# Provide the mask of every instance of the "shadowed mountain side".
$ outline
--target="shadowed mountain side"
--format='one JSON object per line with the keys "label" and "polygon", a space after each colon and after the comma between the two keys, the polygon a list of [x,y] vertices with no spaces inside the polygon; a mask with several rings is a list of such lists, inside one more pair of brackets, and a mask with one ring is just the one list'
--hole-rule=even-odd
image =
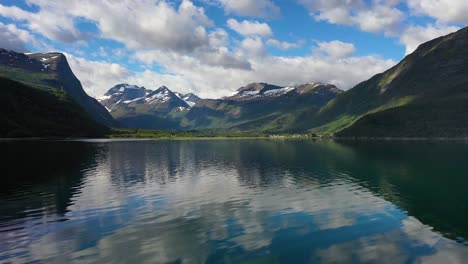
{"label": "shadowed mountain side", "polygon": [[31,87],[19,82],[0,77],[0,88],[2,95],[0,98],[0,122],[2,125],[0,128],[0,137],[94,137],[101,136],[108,131],[108,129],[92,120],[88,113],[87,113],[65,93],[59,90],[35,88]]}
{"label": "shadowed mountain side", "polygon": [[8,51],[4,49],[0,49],[0,75],[10,79],[22,82],[28,85],[37,86],[63,91],[72,98],[97,122],[107,126],[118,126],[118,124],[106,110],[97,100],[87,95],[79,81],[72,71],[65,56],[60,53],[45,53],[27,54],[17,53],[13,51]]}

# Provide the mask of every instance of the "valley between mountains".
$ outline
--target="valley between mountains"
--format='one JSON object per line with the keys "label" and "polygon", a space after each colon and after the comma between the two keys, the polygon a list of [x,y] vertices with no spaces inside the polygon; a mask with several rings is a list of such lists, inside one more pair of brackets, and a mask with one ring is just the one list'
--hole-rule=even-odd
{"label": "valley between mountains", "polygon": [[111,127],[181,131],[240,133],[286,134],[296,133],[300,134],[313,133],[343,137],[468,137],[468,47],[468,27],[454,33],[427,42],[392,68],[369,79],[345,92],[332,84],[313,82],[299,85],[279,86],[262,82],[247,84],[228,96],[217,99],[203,99],[192,93],[180,94],[165,86],[157,87],[141,87],[131,84],[110,84],[108,92],[96,99],[87,95],[78,79],[72,72],[64,55],[59,53],[26,54],[0,49],[0,82],[3,95],[0,100],[0,120],[3,125],[0,133],[1,137],[94,136],[105,135]]}

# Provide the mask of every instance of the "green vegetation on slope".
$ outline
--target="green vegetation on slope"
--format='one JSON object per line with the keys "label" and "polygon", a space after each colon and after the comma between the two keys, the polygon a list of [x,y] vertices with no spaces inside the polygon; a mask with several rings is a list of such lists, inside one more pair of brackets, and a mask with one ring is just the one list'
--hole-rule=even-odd
{"label": "green vegetation on slope", "polygon": [[254,132],[275,134],[278,133],[300,133],[308,130],[301,126],[303,120],[314,114],[326,103],[342,92],[335,87],[328,85],[323,85],[305,84],[307,85],[298,86],[295,91],[278,97],[269,97],[246,99],[240,96],[216,100],[201,100],[194,106],[190,110],[182,121],[182,127],[200,130],[218,130],[233,132]]}
{"label": "green vegetation on slope", "polygon": [[73,73],[65,56],[61,53],[29,54],[27,55],[6,50],[0,48],[0,75],[6,78],[24,83],[31,86],[62,90],[87,112],[88,112],[91,118],[104,125],[111,126],[119,125],[101,104],[86,94],[80,82]]}
{"label": "green vegetation on slope", "polygon": [[187,131],[175,131],[142,129],[116,128],[110,130],[106,137],[113,138],[254,138],[267,137],[270,135],[258,133],[221,133],[209,132]]}
{"label": "green vegetation on slope", "polygon": [[432,138],[436,137],[449,138],[468,138],[468,100],[468,96],[457,98],[449,98],[427,102],[406,105],[401,107],[394,108],[367,115],[357,121],[354,125],[343,130],[336,134],[340,137],[362,137],[366,138],[371,137],[389,137],[400,138],[421,137]]}
{"label": "green vegetation on slope", "polygon": [[3,77],[0,77],[0,109],[0,137],[94,137],[101,136],[108,133],[108,129],[94,122],[84,110],[62,91],[54,89],[45,89],[32,87]]}
{"label": "green vegetation on slope", "polygon": [[444,136],[453,137],[460,137],[465,135],[468,128],[462,113],[458,113],[468,101],[465,96],[468,92],[468,27],[457,32],[428,42],[420,46],[413,54],[409,55],[397,65],[385,72],[377,75],[340,95],[325,106],[314,116],[308,119],[308,125],[311,131],[319,133],[335,133],[342,136],[415,137],[440,137]]}

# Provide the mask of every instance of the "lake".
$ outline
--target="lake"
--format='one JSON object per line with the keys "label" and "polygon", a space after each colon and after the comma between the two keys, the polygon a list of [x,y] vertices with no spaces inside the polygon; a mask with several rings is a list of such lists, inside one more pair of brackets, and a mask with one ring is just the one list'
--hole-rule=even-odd
{"label": "lake", "polygon": [[468,144],[461,142],[343,142],[296,140],[240,139],[214,140],[162,140],[0,141],[2,156],[2,184],[0,188],[0,263],[257,263],[468,263],[468,181]]}

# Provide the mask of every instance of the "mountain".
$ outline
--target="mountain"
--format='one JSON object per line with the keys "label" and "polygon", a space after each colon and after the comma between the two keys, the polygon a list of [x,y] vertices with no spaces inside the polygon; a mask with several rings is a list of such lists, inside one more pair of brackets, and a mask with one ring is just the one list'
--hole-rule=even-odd
{"label": "mountain", "polygon": [[96,137],[101,136],[108,132],[107,128],[95,122],[83,108],[79,105],[67,94],[60,90],[35,87],[0,76],[0,91],[2,95],[0,99],[0,137],[4,138],[13,137]]}
{"label": "mountain", "polygon": [[176,92],[175,93],[179,98],[183,100],[191,107],[197,103],[197,102],[201,100],[201,98],[196,95],[192,93],[183,94]]}
{"label": "mountain", "polygon": [[119,104],[123,104],[128,103],[133,100],[137,100],[142,99],[152,91],[145,88],[127,84],[119,84],[107,90],[109,91],[101,97],[97,98],[98,102],[99,102],[110,112],[118,108]]}
{"label": "mountain", "polygon": [[103,97],[98,98],[99,102],[108,109],[112,116],[126,127],[152,129],[179,129],[180,116],[191,107],[187,102],[192,103],[192,100],[199,100],[198,97],[192,94],[185,95],[177,94],[173,92],[164,85],[155,90],[149,90],[145,88],[127,84],[118,84],[110,89]]}
{"label": "mountain", "polygon": [[96,121],[107,126],[116,126],[117,124],[105,108],[94,99],[86,94],[80,82],[73,73],[69,66],[66,57],[60,53],[47,53],[25,54],[6,50],[0,48],[0,75],[7,78],[18,81],[30,86],[39,87],[63,91],[72,98]]}
{"label": "mountain", "polygon": [[334,133],[339,136],[376,137],[468,137],[468,131],[468,58],[468,27],[454,33],[430,41],[419,46],[417,50],[403,59],[400,63],[383,73],[379,74],[338,96],[327,104],[315,115],[308,119],[307,125],[314,131]]}
{"label": "mountain", "polygon": [[321,83],[313,83],[296,86],[284,87],[263,83],[252,83],[238,89],[233,95],[219,99],[207,99],[198,101],[185,116],[182,121],[181,126],[187,129],[210,130],[247,131],[275,133],[294,132],[299,130],[297,125],[301,119],[316,113],[320,108],[333,98],[342,93],[342,91],[333,85]]}

